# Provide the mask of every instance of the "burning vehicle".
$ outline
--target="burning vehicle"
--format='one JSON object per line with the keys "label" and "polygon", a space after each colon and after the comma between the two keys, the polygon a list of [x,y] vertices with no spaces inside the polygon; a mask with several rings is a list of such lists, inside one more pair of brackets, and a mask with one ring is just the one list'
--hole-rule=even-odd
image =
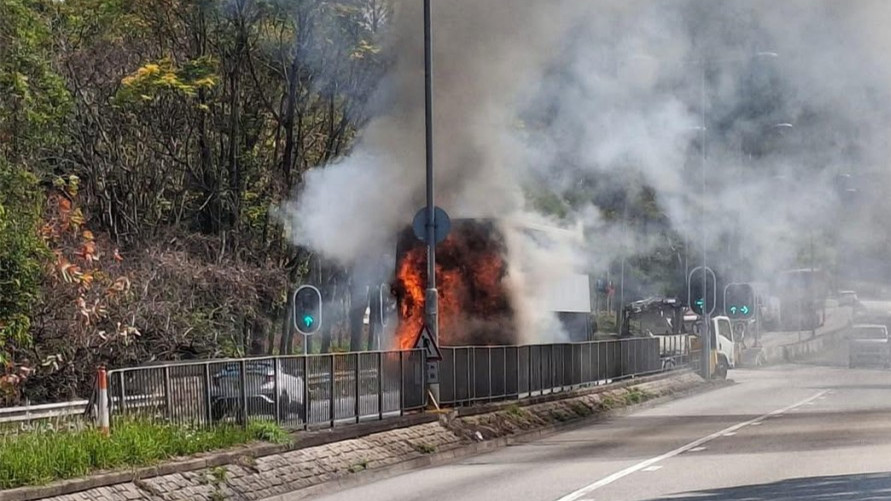
{"label": "burning vehicle", "polygon": [[[452,222],[451,234],[437,246],[436,260],[437,286],[439,293],[439,334],[441,344],[447,346],[478,345],[510,345],[519,343],[516,307],[512,302],[508,284],[507,240],[494,219],[457,219]],[[396,299],[398,323],[395,334],[397,345],[404,350],[413,346],[424,324],[424,311],[427,255],[425,244],[416,239],[411,229],[406,229],[398,237],[397,244],[394,282],[391,287]],[[554,312],[572,341],[588,340],[590,332],[590,296],[588,275],[576,274],[554,285],[546,294],[548,311]]]}

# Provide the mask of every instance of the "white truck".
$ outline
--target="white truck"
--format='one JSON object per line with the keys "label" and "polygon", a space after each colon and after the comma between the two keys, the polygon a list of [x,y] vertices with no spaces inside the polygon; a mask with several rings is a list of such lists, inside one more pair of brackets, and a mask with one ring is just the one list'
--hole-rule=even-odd
{"label": "white truck", "polygon": [[[722,379],[726,378],[728,370],[736,367],[740,351],[737,346],[737,342],[734,338],[731,320],[725,316],[710,317],[710,327],[709,331],[711,342],[711,352],[709,358],[709,372],[712,376]],[[694,362],[700,356],[702,348],[701,334],[702,330],[702,317],[693,323],[693,335],[691,341],[691,351]]]}

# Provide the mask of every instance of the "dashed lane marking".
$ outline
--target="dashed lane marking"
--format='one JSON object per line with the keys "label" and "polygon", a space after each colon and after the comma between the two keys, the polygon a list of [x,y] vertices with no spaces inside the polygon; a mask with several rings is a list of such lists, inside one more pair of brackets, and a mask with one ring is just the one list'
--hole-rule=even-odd
{"label": "dashed lane marking", "polygon": [[827,390],[823,390],[808,398],[788,406],[771,412],[747,421],[739,423],[696,440],[659,456],[651,458],[617,472],[559,498],[557,501],[578,501],[588,494],[633,473],[688,451],[693,451],[706,443],[716,439],[728,433],[733,432],[751,424],[807,404],[827,393]]}
{"label": "dashed lane marking", "polygon": [[647,472],[651,472],[656,471],[662,468],[662,466],[660,465],[652,465],[654,466],[649,466],[645,468],[644,467],[641,471]]}

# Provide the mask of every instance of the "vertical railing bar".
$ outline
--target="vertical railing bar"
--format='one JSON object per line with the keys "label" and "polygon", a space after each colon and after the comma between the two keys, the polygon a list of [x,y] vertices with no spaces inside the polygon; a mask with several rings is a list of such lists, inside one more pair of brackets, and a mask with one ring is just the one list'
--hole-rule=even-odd
{"label": "vertical railing bar", "polygon": [[383,394],[384,390],[383,385],[383,352],[378,351],[377,356],[377,376],[378,382],[377,386],[378,392],[377,398],[378,402],[378,416],[379,420],[383,420]]}
{"label": "vertical railing bar", "polygon": [[488,367],[487,376],[488,374],[488,387],[487,392],[489,401],[493,401],[492,373],[493,368],[492,363],[492,351],[493,351],[491,347],[487,347]]}
{"label": "vertical railing bar", "polygon": [[170,378],[170,369],[169,365],[164,367],[165,389],[165,412],[167,419],[172,421],[172,386]]}
{"label": "vertical railing bar", "polygon": [[304,430],[308,430],[309,426],[310,416],[312,408],[310,398],[311,398],[309,390],[309,357],[305,355],[302,357],[303,365],[303,426]]}
{"label": "vertical railing bar", "polygon": [[361,391],[360,378],[361,354],[357,353],[355,355],[355,413],[356,423],[360,422],[361,411],[360,404]]}
{"label": "vertical railing bar", "polygon": [[206,363],[203,364],[204,370],[205,386],[204,384],[205,410],[205,418],[208,426],[212,426],[213,422],[213,417],[211,397],[211,384],[210,365]]}
{"label": "vertical railing bar", "polygon": [[124,376],[124,371],[121,371],[117,374],[119,375],[120,393],[120,407],[121,411],[119,412],[123,415],[126,415],[127,411],[126,402],[125,381]]}
{"label": "vertical railing bar", "polygon": [[505,399],[509,396],[507,385],[507,347],[503,345],[502,350],[503,370],[503,374],[502,398]]}
{"label": "vertical railing bar", "polygon": [[404,351],[399,351],[399,366],[400,394],[400,416],[404,415],[405,401],[404,389],[405,387],[404,366],[404,362],[403,358]]}
{"label": "vertical railing bar", "polygon": [[333,429],[335,425],[336,416],[335,397],[335,354],[330,354],[329,379],[329,415],[330,425]]}
{"label": "vertical railing bar", "polygon": [[275,414],[274,418],[277,425],[281,425],[280,396],[280,390],[279,386],[280,372],[279,367],[280,359],[276,357],[273,361],[273,390],[274,414]]}
{"label": "vertical railing bar", "polygon": [[453,394],[452,399],[454,400],[453,404],[456,406],[459,400],[457,380],[457,368],[458,348],[454,349],[450,349],[452,356],[452,362]]}
{"label": "vertical railing bar", "polygon": [[246,371],[246,363],[245,359],[241,359],[239,363],[240,369],[240,395],[242,411],[241,414],[241,425],[246,428],[248,419],[247,397],[246,380],[247,382]]}

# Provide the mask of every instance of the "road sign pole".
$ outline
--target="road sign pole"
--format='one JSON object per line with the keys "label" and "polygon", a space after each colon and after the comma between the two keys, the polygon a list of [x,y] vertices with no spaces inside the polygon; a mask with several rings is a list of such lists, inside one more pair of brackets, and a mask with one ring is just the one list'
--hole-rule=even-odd
{"label": "road sign pole", "polygon": [[[435,217],[432,116],[433,111],[432,100],[432,37],[431,14],[431,0],[424,0],[424,34],[425,112],[426,175],[426,195],[427,209],[426,232],[427,254],[427,288],[425,294],[425,312],[426,322],[435,343],[439,343],[438,328],[438,298],[436,286],[435,267],[435,248],[436,244],[435,233]],[[438,378],[434,377],[428,387],[435,400],[439,402],[439,389]],[[438,364],[434,362],[429,362],[435,364],[435,368],[428,366],[428,373],[434,376],[438,376]]]}

